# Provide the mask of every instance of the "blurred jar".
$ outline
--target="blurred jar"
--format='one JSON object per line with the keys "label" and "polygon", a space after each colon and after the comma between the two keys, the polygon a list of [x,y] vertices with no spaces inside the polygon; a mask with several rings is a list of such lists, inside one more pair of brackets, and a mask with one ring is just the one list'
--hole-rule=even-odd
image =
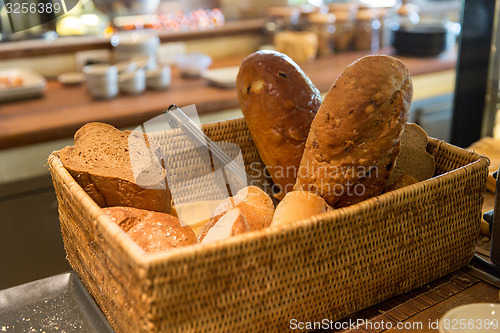
{"label": "blurred jar", "polygon": [[285,31],[277,33],[274,37],[274,48],[278,51],[287,55],[296,62],[301,63],[308,62],[314,60],[316,56],[318,47],[318,39],[315,33],[308,31]]}
{"label": "blurred jar", "polygon": [[367,50],[373,52],[379,51],[380,45],[380,32],[381,24],[376,11],[372,9],[362,9],[357,12],[356,18],[356,22],[354,34],[354,48],[357,50]]}
{"label": "blurred jar", "polygon": [[317,6],[309,4],[299,6],[298,7],[300,11],[299,21],[299,25],[301,30],[309,30],[311,23],[310,18],[315,15],[318,14],[323,14],[328,12],[329,11],[327,6]]}
{"label": "blurred jar", "polygon": [[388,20],[391,10],[390,8],[381,8],[377,9],[377,17],[381,25],[380,24],[379,39],[380,47],[383,48],[381,47],[387,46],[391,44],[391,39],[390,35],[387,34],[387,29],[386,25],[389,23]]}
{"label": "blurred jar", "polygon": [[318,43],[318,56],[323,56],[328,55],[333,53],[335,49],[335,34],[336,26],[335,28],[336,16],[332,13],[315,13],[308,16],[309,25],[309,29],[308,30],[313,32],[317,35]]}
{"label": "blurred jar", "polygon": [[403,1],[398,1],[396,5],[386,11],[382,23],[383,30],[382,32],[382,36],[381,46],[387,46],[392,45],[394,31],[398,30],[402,26],[412,26],[418,24],[420,20],[419,9],[416,5],[405,0],[401,0]]}
{"label": "blurred jar", "polygon": [[330,3],[328,6],[330,12],[337,14],[338,12],[342,12],[346,15],[353,19],[354,19],[359,8],[359,4],[355,2],[333,2],[335,3]]}
{"label": "blurred jar", "polygon": [[335,27],[335,51],[340,52],[347,51],[352,49],[353,36],[355,24],[355,18],[351,12],[345,11],[337,11],[332,13],[336,16]]}
{"label": "blurred jar", "polygon": [[296,7],[280,6],[276,7],[269,7],[267,10],[267,21],[265,27],[266,31],[271,35],[284,31],[300,30],[300,21],[299,21],[301,13],[300,9]]}

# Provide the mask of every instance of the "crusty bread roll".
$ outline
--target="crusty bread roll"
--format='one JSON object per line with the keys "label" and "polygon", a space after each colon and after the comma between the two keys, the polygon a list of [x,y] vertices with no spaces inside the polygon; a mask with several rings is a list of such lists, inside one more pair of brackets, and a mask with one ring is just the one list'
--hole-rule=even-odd
{"label": "crusty bread roll", "polygon": [[240,106],[257,149],[274,182],[276,196],[281,199],[287,191],[292,190],[311,123],[321,103],[320,93],[300,68],[286,55],[273,51],[258,51],[243,59],[237,78],[237,89]]}
{"label": "crusty bread roll", "polygon": [[326,212],[331,209],[322,197],[314,193],[306,191],[293,191],[287,193],[283,200],[277,205],[271,225],[274,226],[288,224],[292,222],[308,218],[314,215]]}
{"label": "crusty bread roll", "polygon": [[[121,131],[110,125],[99,123],[89,123],[80,128],[74,135],[74,145],[63,148],[59,153],[59,157],[62,163],[74,178],[94,201],[101,207],[118,206],[134,207],[143,209],[169,213],[171,206],[171,194],[166,184],[165,177],[165,171],[161,165],[159,146],[155,146],[151,140],[146,147],[143,134],[129,131]],[[140,153],[141,158],[137,157],[133,166],[130,152]],[[139,168],[144,172],[134,175],[134,167]],[[139,140],[129,140],[131,134],[135,136]]]}
{"label": "crusty bread roll", "polygon": [[208,243],[217,241],[236,235],[244,233],[250,231],[248,224],[240,209],[238,208],[233,208],[225,214],[210,228],[207,231],[199,241],[202,243]]}
{"label": "crusty bread roll", "polygon": [[386,186],[392,187],[404,175],[408,175],[414,178],[418,181],[422,181],[427,179],[433,177],[435,169],[435,161],[433,156],[427,152],[427,147],[429,139],[425,131],[418,125],[411,123],[405,124],[403,133],[401,140],[400,152],[396,160],[394,169],[389,178]]}
{"label": "crusty bread roll", "polygon": [[217,222],[221,217],[234,208],[239,208],[247,223],[250,230],[257,230],[269,227],[272,221],[274,213],[274,206],[270,197],[261,189],[255,186],[248,186],[239,191],[235,196],[228,198],[220,203],[220,205],[214,210],[212,218],[206,223],[199,236],[198,239],[203,239],[207,233]]}
{"label": "crusty bread roll", "polygon": [[317,193],[323,197],[327,203],[334,207],[342,207],[356,203],[381,193],[393,168],[399,151],[400,137],[408,117],[413,90],[410,74],[406,66],[394,57],[374,55],[362,58],[349,65],[344,72],[335,82],[327,94],[312,124],[297,178],[296,188]]}
{"label": "crusty bread roll", "polygon": [[142,248],[147,252],[152,253],[162,252],[169,249],[194,244],[198,242],[195,234],[189,226],[181,226],[179,220],[175,217],[166,213],[156,212],[129,207],[108,207],[103,209],[106,214],[116,223]]}

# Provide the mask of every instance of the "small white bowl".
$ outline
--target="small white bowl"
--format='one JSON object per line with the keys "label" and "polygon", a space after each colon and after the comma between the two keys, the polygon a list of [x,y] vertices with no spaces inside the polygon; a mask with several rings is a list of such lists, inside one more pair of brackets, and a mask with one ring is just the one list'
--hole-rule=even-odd
{"label": "small white bowl", "polygon": [[77,72],[72,72],[68,73],[64,73],[59,75],[57,79],[61,84],[66,85],[76,85],[80,84],[85,80],[85,76],[83,73]]}
{"label": "small white bowl", "polygon": [[186,77],[199,77],[203,71],[205,71],[212,63],[211,57],[205,54],[201,53],[188,53],[186,54],[181,54],[175,57],[175,63],[181,71],[182,75]]}
{"label": "small white bowl", "polygon": [[169,87],[171,82],[171,68],[168,66],[163,66],[156,69],[146,71],[146,83],[147,87],[152,89],[159,90],[165,89]]}
{"label": "small white bowl", "polygon": [[141,93],[145,90],[146,86],[146,82],[145,71],[144,69],[137,69],[139,70],[124,73],[120,76],[119,81],[119,85],[120,91],[124,92],[124,93],[132,95],[136,95]]}
{"label": "small white bowl", "polygon": [[[474,303],[457,307],[452,309],[446,313],[439,320],[439,333],[477,333],[496,332],[500,330],[500,304],[488,303]],[[490,325],[492,325],[497,326],[495,328]],[[487,323],[489,328],[486,327]]]}

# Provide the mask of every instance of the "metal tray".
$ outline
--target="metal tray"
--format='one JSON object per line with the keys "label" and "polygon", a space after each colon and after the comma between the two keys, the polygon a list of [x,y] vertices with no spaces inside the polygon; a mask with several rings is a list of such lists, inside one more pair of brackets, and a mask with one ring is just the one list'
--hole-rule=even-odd
{"label": "metal tray", "polygon": [[0,291],[0,332],[114,332],[104,316],[77,276],[75,272],[68,272]]}

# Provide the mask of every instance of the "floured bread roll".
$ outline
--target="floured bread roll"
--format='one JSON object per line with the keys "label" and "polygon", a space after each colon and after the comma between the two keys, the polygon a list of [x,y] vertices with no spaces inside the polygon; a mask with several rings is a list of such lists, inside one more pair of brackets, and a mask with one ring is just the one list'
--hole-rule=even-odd
{"label": "floured bread roll", "polygon": [[413,93],[411,77],[407,67],[400,61],[392,57],[375,55],[362,58],[349,65],[344,72],[335,82],[327,94],[312,124],[299,170],[296,185],[296,189],[314,192],[322,196],[326,202],[334,207],[341,207],[351,205],[381,193],[394,167],[394,163],[399,152],[401,135],[409,114],[409,109]]}

